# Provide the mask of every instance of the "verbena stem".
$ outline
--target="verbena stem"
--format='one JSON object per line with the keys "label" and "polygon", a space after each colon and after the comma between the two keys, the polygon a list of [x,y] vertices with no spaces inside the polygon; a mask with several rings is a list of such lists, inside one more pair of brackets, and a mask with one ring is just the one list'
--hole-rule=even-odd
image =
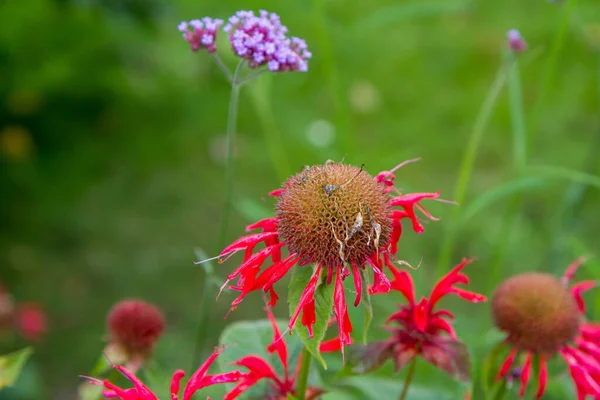
{"label": "verbena stem", "polygon": [[239,78],[240,73],[244,60],[241,60],[238,64],[231,80],[231,90],[228,113],[226,138],[227,142],[226,151],[226,192],[225,207],[222,214],[218,240],[218,246],[217,251],[219,251],[225,246],[226,242],[227,229],[233,206],[233,194],[235,167],[234,156],[234,148],[236,136],[237,117],[238,113],[239,93],[240,89]]}
{"label": "verbena stem", "polygon": [[306,392],[308,387],[308,379],[312,360],[312,356],[310,352],[305,347],[302,351],[301,356],[301,364],[300,369],[298,375],[296,389],[296,399],[301,400],[305,400],[306,396]]}
{"label": "verbena stem", "polygon": [[399,400],[404,400],[407,398],[408,392],[410,385],[412,382],[416,369],[416,365],[417,357],[414,357],[411,361],[409,365],[407,374],[405,380],[404,384]]}
{"label": "verbena stem", "polygon": [[[507,66],[502,63],[494,81],[490,87],[478,115],[461,163],[458,180],[455,185],[453,200],[461,205],[465,197],[468,185],[472,175],[475,160],[480,143],[499,95],[505,83],[507,72]],[[437,275],[442,276],[445,270],[450,263],[458,229],[458,226],[448,231],[443,242],[437,268]],[[461,211],[459,207],[455,207],[452,219],[454,225],[456,225]]]}

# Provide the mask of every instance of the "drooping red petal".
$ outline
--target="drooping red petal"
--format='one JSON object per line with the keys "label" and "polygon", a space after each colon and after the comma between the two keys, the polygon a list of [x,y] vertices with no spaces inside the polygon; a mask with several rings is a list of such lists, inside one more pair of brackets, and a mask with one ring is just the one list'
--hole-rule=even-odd
{"label": "drooping red petal", "polygon": [[571,292],[577,303],[579,309],[581,313],[585,313],[585,304],[582,297],[582,293],[593,288],[597,286],[597,282],[593,281],[584,281],[576,284],[571,287]]}
{"label": "drooping red petal", "polygon": [[362,293],[362,278],[355,262],[353,260],[352,263],[352,268],[355,290],[356,288],[356,296],[354,304],[355,308],[356,307],[360,304]]}
{"label": "drooping red petal", "polygon": [[172,400],[178,400],[178,396],[180,388],[181,379],[185,376],[185,372],[182,370],[177,370],[174,374],[172,378],[170,389],[171,397]]}
{"label": "drooping red petal", "polygon": [[314,298],[313,300],[307,303],[303,308],[301,321],[302,325],[306,327],[310,338],[313,338],[313,326],[316,321],[315,304]]}
{"label": "drooping red petal", "polygon": [[322,342],[319,347],[319,351],[322,353],[334,352],[339,351],[342,349],[342,344],[339,338],[339,337],[323,342]]}
{"label": "drooping red petal", "polygon": [[519,393],[521,397],[525,394],[527,386],[528,383],[530,378],[531,372],[532,357],[532,353],[528,351],[526,358],[521,375],[520,379],[521,381],[521,387]]}
{"label": "drooping red petal", "polygon": [[587,257],[580,257],[577,259],[568,266],[561,280],[566,285],[568,285],[570,281],[578,269],[587,259]]}
{"label": "drooping red petal", "polygon": [[536,399],[540,399],[543,395],[544,394],[547,383],[548,376],[548,372],[546,358],[544,354],[540,354],[539,385],[538,390],[536,394]]}
{"label": "drooping red petal", "polygon": [[301,311],[304,309],[307,304],[314,301],[314,295],[320,276],[321,268],[320,264],[316,269],[314,273],[306,287],[301,295],[299,302],[288,324],[290,331],[293,329]]}
{"label": "drooping red petal", "polygon": [[272,343],[268,345],[267,350],[270,353],[277,352],[280,361],[284,368],[285,380],[287,380],[289,375],[288,372],[288,360],[287,345],[283,339],[274,316],[270,307],[266,307],[267,316],[271,323],[274,332],[273,337]]}
{"label": "drooping red petal", "polygon": [[151,390],[142,383],[140,379],[135,376],[134,374],[124,367],[119,365],[114,366],[114,368],[126,377],[130,381],[132,382],[135,388],[140,399],[145,400],[158,400],[158,398],[153,394]]}
{"label": "drooping red petal", "polygon": [[496,381],[501,379],[507,374],[515,359],[518,353],[518,349],[517,348],[513,348],[502,365],[496,377]]}
{"label": "drooping red petal", "polygon": [[396,268],[391,263],[387,265],[394,277],[393,282],[392,280],[391,285],[392,289],[399,291],[407,300],[410,306],[414,308],[415,302],[415,293],[414,284],[411,276],[404,270],[401,271]]}
{"label": "drooping red petal", "polygon": [[350,334],[352,331],[352,326],[349,317],[346,304],[343,284],[340,270],[339,267],[336,271],[336,278],[334,292],[334,310],[339,330],[338,334],[341,346],[342,357],[344,357],[344,345],[349,345],[351,342]]}

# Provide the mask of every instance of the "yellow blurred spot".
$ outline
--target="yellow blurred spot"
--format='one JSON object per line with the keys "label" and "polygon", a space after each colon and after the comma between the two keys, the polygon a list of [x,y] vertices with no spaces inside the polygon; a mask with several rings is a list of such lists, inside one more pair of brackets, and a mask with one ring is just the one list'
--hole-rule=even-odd
{"label": "yellow blurred spot", "polygon": [[14,161],[21,161],[30,157],[33,151],[34,144],[30,134],[24,127],[15,125],[8,125],[0,131],[0,154],[7,159]]}
{"label": "yellow blurred spot", "polygon": [[41,105],[41,97],[38,92],[33,91],[25,89],[13,91],[8,97],[6,103],[8,110],[13,113],[19,115],[27,115],[35,113],[39,109]]}

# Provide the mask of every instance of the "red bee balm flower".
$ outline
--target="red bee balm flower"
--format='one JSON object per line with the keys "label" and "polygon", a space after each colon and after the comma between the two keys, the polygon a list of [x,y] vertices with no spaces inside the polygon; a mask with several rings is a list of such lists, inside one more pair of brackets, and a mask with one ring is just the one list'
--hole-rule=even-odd
{"label": "red bee balm flower", "polygon": [[[325,165],[307,166],[299,173],[288,179],[281,189],[273,191],[270,195],[278,197],[276,208],[276,217],[262,220],[247,227],[247,231],[258,229],[263,231],[239,238],[220,253],[220,263],[238,251],[244,251],[243,263],[229,276],[223,288],[232,280],[238,278],[237,285],[229,287],[242,293],[232,302],[232,311],[251,291],[262,290],[270,294],[270,305],[274,305],[279,298],[272,287],[295,265],[315,264],[313,275],[302,294],[298,305],[289,322],[289,328],[293,328],[302,312],[301,322],[312,337],[312,329],[315,322],[315,289],[326,277],[326,283],[331,284],[334,278],[334,312],[338,324],[341,349],[351,342],[350,333],[352,329],[348,314],[342,282],[352,271],[356,292],[355,307],[360,303],[363,283],[359,270],[370,266],[374,272],[374,286],[387,286],[391,285],[383,272],[383,264],[391,266],[402,231],[401,221],[405,218],[410,219],[414,232],[421,233],[424,229],[415,214],[415,207],[430,219],[437,220],[418,203],[425,199],[437,199],[440,193],[397,194],[390,198],[388,194],[394,190],[394,171],[407,162],[402,163],[391,171],[384,171],[373,178],[361,168],[328,161]],[[261,271],[261,267],[270,256],[272,264]],[[287,247],[289,254],[285,259],[281,253],[282,247]],[[255,247],[262,242],[267,246],[263,249],[255,252]]]}
{"label": "red bee balm flower", "polygon": [[[300,359],[298,359],[296,369],[291,376],[289,370],[287,345],[283,339],[271,310],[267,308],[268,317],[271,322],[274,331],[273,342],[267,348],[269,353],[277,353],[283,367],[283,377],[279,377],[271,365],[266,361],[260,357],[251,355],[242,358],[234,363],[234,365],[247,368],[249,372],[243,376],[236,387],[225,396],[224,400],[229,400],[234,399],[238,396],[261,380],[266,379],[272,381],[271,390],[265,400],[283,400],[288,399],[288,395],[296,396],[296,380],[300,365]],[[311,400],[324,392],[320,389],[308,387],[304,399]]]}
{"label": "red bee balm flower", "polygon": [[154,344],[162,334],[164,330],[165,324],[164,318],[161,311],[153,305],[141,300],[135,299],[122,300],[114,306],[109,313],[107,320],[107,325],[110,335],[110,341],[122,346],[132,355],[144,355],[151,351]]}
{"label": "red bee balm flower", "polygon": [[498,379],[506,377],[520,352],[525,355],[524,363],[519,375],[521,380],[520,397],[524,396],[531,374],[532,364],[535,356],[539,356],[539,383],[536,398],[542,398],[548,378],[547,359],[559,352],[567,364],[578,394],[578,399],[583,399],[588,395],[600,396],[600,348],[598,344],[600,337],[600,325],[583,321],[585,308],[581,294],[595,286],[596,282],[586,281],[568,287],[568,283],[584,259],[580,258],[570,265],[561,280],[550,274],[534,272],[517,275],[506,280],[497,287],[492,299],[492,310],[496,326],[508,334],[504,342],[512,348],[498,375]]}
{"label": "red bee balm flower", "polygon": [[[474,259],[463,259],[463,261],[437,283],[428,298],[423,297],[418,303],[416,300],[414,286],[411,276],[405,270],[400,271],[394,267],[390,267],[394,276],[391,283],[392,289],[399,291],[407,299],[408,304],[399,306],[400,310],[387,319],[387,328],[392,334],[391,338],[383,342],[377,342],[362,346],[356,346],[350,362],[356,365],[355,371],[362,372],[376,368],[390,358],[394,361],[396,371],[402,368],[419,355],[428,362],[453,376],[465,381],[469,379],[469,365],[467,348],[458,339],[450,322],[454,317],[450,311],[443,309],[434,311],[436,304],[443,297],[449,294],[454,294],[473,303],[487,301],[485,296],[456,287],[457,284],[468,284],[469,279],[460,271]],[[374,288],[377,293],[378,288]]]}
{"label": "red bee balm flower", "polygon": [[[113,367],[125,376],[135,387],[127,389],[122,389],[118,387],[106,380],[102,381],[94,378],[84,377],[94,384],[103,386],[107,389],[103,392],[104,397],[109,398],[117,398],[123,400],[158,400],[158,397],[131,372],[124,367],[116,365]],[[199,369],[194,373],[185,387],[183,395],[183,400],[190,400],[195,393],[202,388],[217,384],[235,382],[239,380],[242,375],[239,371],[234,371],[226,373],[214,375],[206,375],[210,366],[222,351],[217,348],[215,351]],[[180,381],[185,375],[184,370],[177,370],[173,376],[170,391],[172,400],[179,400]]]}

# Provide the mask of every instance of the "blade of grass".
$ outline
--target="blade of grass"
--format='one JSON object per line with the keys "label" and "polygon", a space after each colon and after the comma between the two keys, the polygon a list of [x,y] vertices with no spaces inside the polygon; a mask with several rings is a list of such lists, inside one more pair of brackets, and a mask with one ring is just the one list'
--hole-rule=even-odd
{"label": "blade of grass", "polygon": [[[521,176],[526,166],[527,161],[526,156],[527,134],[523,102],[518,60],[513,52],[507,52],[508,63],[511,64],[508,80],[509,105],[512,135],[513,161],[512,168],[517,177]],[[507,217],[503,219],[499,235],[493,250],[489,278],[492,285],[501,278],[502,266],[502,262],[514,230],[518,223],[520,216],[520,209],[522,201],[522,192],[517,192],[515,196],[510,202],[507,212]]]}
{"label": "blade of grass", "polygon": [[[495,105],[506,80],[507,72],[507,66],[502,63],[481,107],[466,147],[465,153],[462,159],[458,179],[455,185],[453,200],[460,204],[462,203],[465,197],[468,185],[472,175],[478,148],[491,116]],[[436,276],[442,276],[450,262],[458,228],[454,227],[446,233],[438,262]],[[460,214],[460,208],[456,207],[451,219],[455,224]],[[453,226],[452,221],[448,226]]]}

